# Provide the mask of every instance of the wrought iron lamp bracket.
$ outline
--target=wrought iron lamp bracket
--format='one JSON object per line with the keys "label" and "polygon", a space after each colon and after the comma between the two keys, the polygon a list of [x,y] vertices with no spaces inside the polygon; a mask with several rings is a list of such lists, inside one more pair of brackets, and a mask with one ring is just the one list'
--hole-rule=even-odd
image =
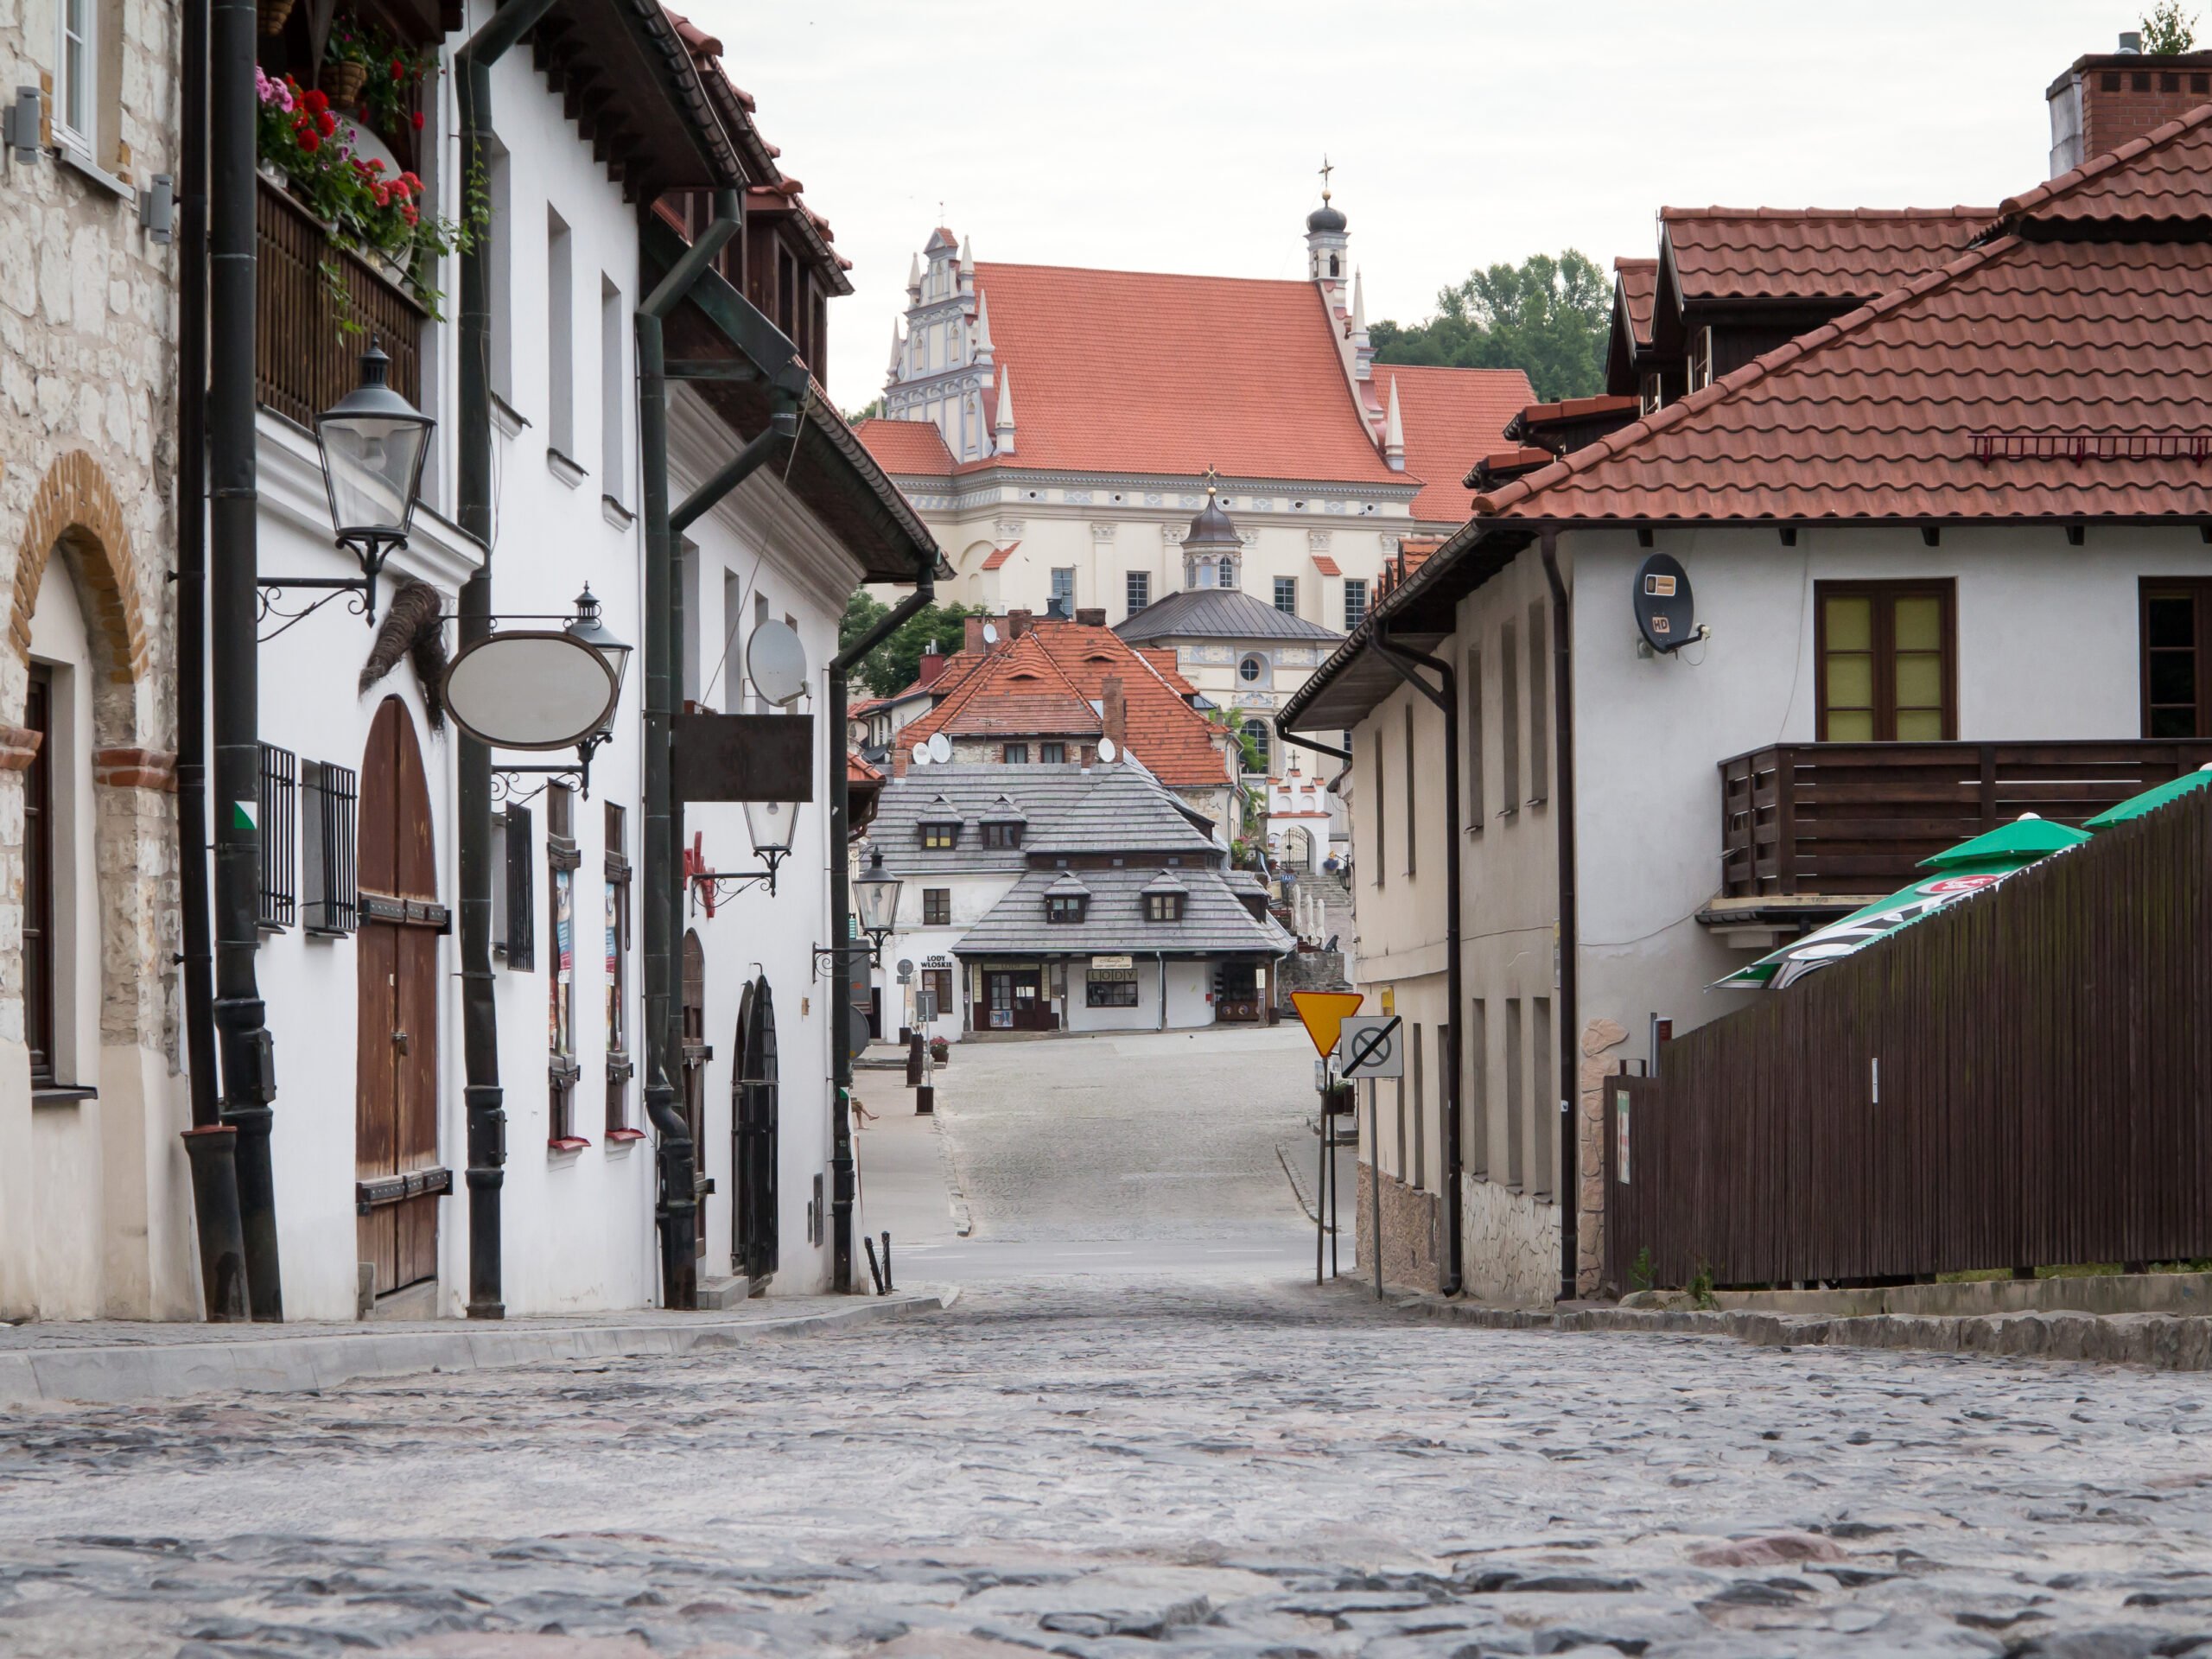
{"label": "wrought iron lamp bracket", "polygon": [[766,868],[753,870],[717,871],[692,871],[688,877],[695,909],[702,893],[709,897],[709,914],[712,906],[727,902],[751,887],[765,884],[770,897],[776,893],[778,868],[787,854],[779,849],[762,851]]}
{"label": "wrought iron lamp bracket", "polygon": [[881,966],[881,953],[887,934],[870,931],[866,940],[855,940],[843,945],[813,945],[813,965],[810,978],[818,980],[822,976],[825,959],[833,962],[841,957],[865,954],[870,967]]}
{"label": "wrought iron lamp bracket", "polygon": [[[257,579],[257,620],[264,620],[272,615],[286,619],[284,625],[257,641],[264,644],[341,594],[351,594],[346,605],[350,613],[363,616],[372,627],[375,626],[377,587],[391,551],[406,544],[404,537],[368,537],[355,540],[343,537],[335,544],[354,553],[363,570],[359,577],[276,576]],[[286,590],[325,590],[325,596],[297,611],[285,611],[273,605],[270,596]]]}

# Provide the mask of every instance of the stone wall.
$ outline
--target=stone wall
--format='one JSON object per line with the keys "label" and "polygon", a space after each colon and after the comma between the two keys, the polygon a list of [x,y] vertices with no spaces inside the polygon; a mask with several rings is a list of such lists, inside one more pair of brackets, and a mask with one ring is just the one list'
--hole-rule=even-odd
{"label": "stone wall", "polygon": [[1463,1276],[1466,1296],[1478,1302],[1513,1306],[1550,1306],[1555,1300],[1560,1282],[1560,1209],[1555,1204],[1541,1203],[1496,1182],[1468,1179],[1463,1185]]}
{"label": "stone wall", "polygon": [[1578,1224],[1577,1228],[1577,1293],[1584,1297],[1597,1295],[1601,1288],[1605,1214],[1604,1082],[1618,1067],[1618,1058],[1608,1055],[1627,1040],[1626,1030],[1615,1021],[1601,1018],[1590,1021],[1584,1028],[1578,1080],[1577,1131]]}
{"label": "stone wall", "polygon": [[[1384,1173],[1380,1181],[1383,1227],[1382,1262],[1385,1286],[1432,1292],[1441,1288],[1441,1210],[1438,1197],[1414,1188],[1395,1177]],[[1357,1246],[1360,1273],[1371,1280],[1374,1271],[1374,1168],[1363,1162],[1357,1166]]]}
{"label": "stone wall", "polygon": [[1279,1002],[1287,1014],[1292,1007],[1289,999],[1291,993],[1307,990],[1342,991],[1349,988],[1342,951],[1296,951],[1282,957],[1278,978]]}

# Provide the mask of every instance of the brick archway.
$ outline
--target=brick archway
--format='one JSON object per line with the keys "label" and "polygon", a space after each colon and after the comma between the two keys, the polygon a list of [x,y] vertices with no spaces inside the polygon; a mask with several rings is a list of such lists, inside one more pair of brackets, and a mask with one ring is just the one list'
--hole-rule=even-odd
{"label": "brick archway", "polygon": [[[53,464],[33,497],[17,550],[7,633],[16,665],[28,664],[34,607],[50,559],[56,548],[67,549],[102,679],[108,687],[134,687],[148,671],[151,641],[142,606],[131,543],[120,503],[97,459],[81,449],[63,455]],[[138,739],[135,710],[118,724],[102,709],[102,745],[128,744]],[[19,715],[22,694],[20,677],[12,676],[8,712]],[[99,698],[111,707],[129,699]]]}

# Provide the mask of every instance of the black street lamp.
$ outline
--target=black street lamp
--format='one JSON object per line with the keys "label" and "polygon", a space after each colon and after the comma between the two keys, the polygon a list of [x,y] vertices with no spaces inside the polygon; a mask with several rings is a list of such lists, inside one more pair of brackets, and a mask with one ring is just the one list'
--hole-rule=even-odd
{"label": "black street lamp", "polygon": [[608,708],[607,719],[598,728],[582,738],[577,744],[587,796],[589,763],[596,749],[610,739],[633,646],[619,639],[601,621],[600,602],[587,583],[575,600],[576,613],[565,630],[571,637],[594,649],[607,663],[614,680],[614,697]]}
{"label": "black street lamp", "polygon": [[[861,931],[868,936],[867,957],[871,965],[880,965],[884,942],[893,930],[901,880],[886,872],[881,848],[873,849],[865,874],[849,884],[855,904],[855,918]],[[858,953],[864,948],[855,943],[814,946],[817,974],[820,972],[823,959]]]}
{"label": "black street lamp", "polygon": [[388,385],[390,360],[373,339],[359,359],[360,385],[315,418],[315,425],[336,539],[354,552],[363,569],[360,581],[296,579],[265,586],[357,588],[363,591],[367,618],[373,625],[377,582],[391,550],[405,543],[420,496],[421,479],[434,422]]}

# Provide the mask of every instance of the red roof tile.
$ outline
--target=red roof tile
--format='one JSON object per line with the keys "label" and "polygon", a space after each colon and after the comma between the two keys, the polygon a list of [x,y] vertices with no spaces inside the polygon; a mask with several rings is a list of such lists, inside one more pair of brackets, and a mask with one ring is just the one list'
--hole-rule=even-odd
{"label": "red roof tile", "polygon": [[1467,493],[1460,480],[1475,456],[1498,442],[1506,424],[1535,395],[1523,371],[1468,369],[1378,363],[1373,365],[1373,383],[1379,404],[1387,409],[1391,382],[1397,383],[1406,448],[1407,476],[1426,481],[1424,488],[1410,506],[1411,516],[1418,520],[1458,524],[1467,516]]}
{"label": "red roof tile", "polygon": [[1661,209],[1662,253],[1684,299],[1872,299],[1961,252],[1995,216],[1992,210],[1965,207],[1935,209],[1738,209],[1717,207]]}
{"label": "red roof tile", "polygon": [[1625,308],[1636,345],[1648,347],[1652,340],[1652,315],[1659,260],[1656,258],[1617,258],[1614,263],[1618,299]]}
{"label": "red roof tile", "polygon": [[1002,567],[1018,549],[1020,543],[1018,540],[995,549],[984,558],[979,569],[986,571],[995,570]]}
{"label": "red roof tile", "polygon": [[2053,226],[2115,219],[2183,221],[2212,219],[2212,105],[2207,105],[2002,204],[1998,214],[2010,226],[2024,219]]}
{"label": "red roof tile", "polygon": [[1137,654],[1149,663],[1179,696],[1187,698],[1197,695],[1195,688],[1180,675],[1177,650],[1171,646],[1157,647],[1136,646]]}
{"label": "red roof tile", "polygon": [[1325,577],[1334,577],[1341,575],[1341,568],[1331,556],[1314,552],[1311,556],[1318,572]]}
{"label": "red roof tile", "polygon": [[[2206,512],[2200,462],[2162,452],[2075,461],[2067,441],[2088,434],[2126,440],[2212,430],[2212,244],[2179,241],[2026,241],[2008,236],[1964,256],[1834,322],[1818,327],[1710,386],[1474,503],[1478,515],[1514,518],[1800,520],[2171,515],[2199,518]],[[1988,460],[1976,439],[1988,434],[2024,435]]]}
{"label": "red roof tile", "polygon": [[884,777],[882,772],[855,753],[848,751],[848,780],[851,783],[880,783]]}
{"label": "red roof tile", "polygon": [[906,474],[944,474],[950,472],[954,461],[936,424],[925,421],[893,420],[879,417],[862,421],[854,429],[875,461],[887,472]]}

